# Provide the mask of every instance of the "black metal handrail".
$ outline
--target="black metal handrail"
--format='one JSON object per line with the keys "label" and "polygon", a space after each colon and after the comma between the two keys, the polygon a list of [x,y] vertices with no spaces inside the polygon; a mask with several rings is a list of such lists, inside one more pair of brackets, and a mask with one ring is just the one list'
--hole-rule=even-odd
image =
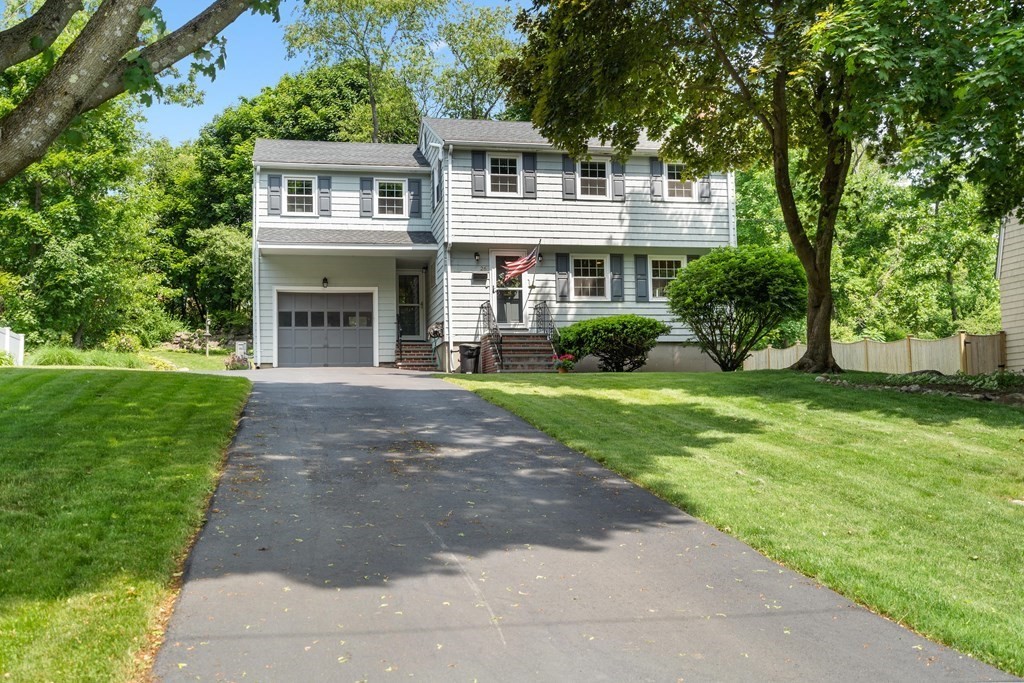
{"label": "black metal handrail", "polygon": [[490,302],[485,302],[480,307],[480,311],[478,317],[476,336],[478,342],[482,340],[483,336],[490,335],[492,347],[498,368],[502,367],[501,349],[502,341],[502,336],[492,307]]}
{"label": "black metal handrail", "polygon": [[397,339],[396,343],[397,349],[397,361],[401,362],[403,360],[402,329],[401,320],[400,315],[396,315],[396,333]]}
{"label": "black metal handrail", "polygon": [[556,344],[558,337],[558,329],[547,301],[542,301],[534,306],[533,323],[537,333],[545,335],[552,344]]}

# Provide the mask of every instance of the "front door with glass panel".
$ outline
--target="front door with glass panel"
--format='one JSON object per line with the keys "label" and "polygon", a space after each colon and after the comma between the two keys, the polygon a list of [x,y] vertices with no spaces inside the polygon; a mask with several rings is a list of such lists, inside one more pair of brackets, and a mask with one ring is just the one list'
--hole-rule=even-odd
{"label": "front door with glass panel", "polygon": [[505,280],[506,265],[523,257],[526,252],[507,252],[494,255],[495,309],[496,319],[499,325],[518,326],[523,323],[523,274]]}
{"label": "front door with glass panel", "polygon": [[422,329],[423,321],[423,281],[422,273],[398,273],[398,316],[400,333],[402,338],[411,338],[422,339],[424,334]]}

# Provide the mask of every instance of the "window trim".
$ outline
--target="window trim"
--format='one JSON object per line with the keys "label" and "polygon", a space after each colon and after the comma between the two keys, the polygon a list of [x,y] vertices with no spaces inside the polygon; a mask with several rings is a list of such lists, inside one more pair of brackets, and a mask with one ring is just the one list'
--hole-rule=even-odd
{"label": "window trim", "polygon": [[648,284],[649,300],[663,302],[669,299],[665,296],[654,296],[655,289],[653,283],[653,260],[678,260],[682,263],[680,270],[687,268],[688,255],[669,254],[665,255],[658,254],[654,255],[648,254]]}
{"label": "window trim", "polygon": [[[523,191],[523,169],[522,154],[513,152],[487,152],[486,156],[485,167],[486,196],[491,197],[512,197],[521,198]],[[517,167],[517,190],[515,193],[505,192],[496,192],[491,189],[491,158],[512,158],[516,159]]]}
{"label": "window trim", "polygon": [[[407,178],[398,178],[374,177],[373,192],[373,218],[388,219],[398,219],[400,220],[409,218],[410,202]],[[382,183],[399,183],[402,187],[403,214],[382,214],[379,210],[379,185]]]}
{"label": "window trim", "polygon": [[[576,198],[580,200],[599,201],[609,200],[612,196],[612,180],[611,159],[603,157],[597,157],[586,160],[576,160]],[[605,168],[605,176],[606,186],[604,195],[588,195],[582,193],[582,172],[581,174],[582,163],[603,163]]]}
{"label": "window trim", "polygon": [[[569,261],[569,301],[611,301],[610,278],[611,280],[610,258],[610,254],[577,254],[571,253]],[[579,296],[575,294],[575,269],[574,267],[576,259],[587,260],[602,259],[604,264],[605,296]]]}
{"label": "window trim", "polygon": [[691,197],[675,197],[670,194],[670,180],[669,167],[672,165],[681,165],[681,162],[672,162],[666,161],[664,164],[664,201],[689,203],[698,202],[698,183],[696,178],[690,178],[680,182],[687,182],[691,183]]}
{"label": "window trim", "polygon": [[[282,200],[281,215],[286,216],[301,216],[305,217],[318,216],[318,182],[316,176],[296,175],[282,175]],[[307,181],[311,183],[312,192],[311,196],[312,202],[312,207],[309,212],[295,211],[289,210],[288,197],[289,199],[288,184],[289,180],[296,180]]]}

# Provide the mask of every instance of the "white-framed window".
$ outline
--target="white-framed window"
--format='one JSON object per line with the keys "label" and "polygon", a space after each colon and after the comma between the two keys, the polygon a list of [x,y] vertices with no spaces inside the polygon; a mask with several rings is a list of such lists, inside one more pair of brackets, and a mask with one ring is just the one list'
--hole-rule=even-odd
{"label": "white-framed window", "polygon": [[570,283],[572,294],[572,298],[578,300],[609,300],[609,260],[607,255],[572,255],[571,260]]}
{"label": "white-framed window", "polygon": [[487,192],[489,196],[521,196],[522,187],[521,176],[522,169],[521,156],[517,154],[488,154],[487,163]]}
{"label": "white-framed window", "polygon": [[374,215],[380,217],[404,218],[408,216],[407,181],[403,179],[375,179],[374,192]]}
{"label": "white-framed window", "polygon": [[578,197],[582,199],[605,199],[609,197],[610,185],[610,165],[608,160],[591,160],[578,162]]}
{"label": "white-framed window", "polygon": [[649,256],[649,266],[650,290],[652,299],[663,300],[667,299],[666,287],[676,276],[679,270],[685,267],[688,258],[684,256],[659,256]]}
{"label": "white-framed window", "polygon": [[316,179],[312,177],[284,177],[285,214],[302,215],[313,215],[315,211],[315,191]]}
{"label": "white-framed window", "polygon": [[684,176],[682,164],[676,163],[666,163],[667,198],[671,200],[691,200],[695,198],[695,183],[692,179],[688,179]]}

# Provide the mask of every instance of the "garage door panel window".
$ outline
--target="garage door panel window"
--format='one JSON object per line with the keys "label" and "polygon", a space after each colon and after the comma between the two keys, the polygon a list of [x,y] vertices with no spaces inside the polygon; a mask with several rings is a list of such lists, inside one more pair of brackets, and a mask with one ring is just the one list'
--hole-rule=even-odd
{"label": "garage door panel window", "polygon": [[294,316],[294,326],[302,328],[303,327],[308,327],[309,323],[308,317],[309,319],[308,311],[295,311]]}
{"label": "garage door panel window", "polygon": [[325,327],[325,313],[322,311],[310,311],[310,327]]}
{"label": "garage door panel window", "polygon": [[341,311],[327,311],[326,317],[327,323],[328,328],[337,328],[341,327]]}
{"label": "garage door panel window", "polygon": [[288,328],[292,326],[292,311],[279,311],[278,316],[278,326],[282,328]]}

